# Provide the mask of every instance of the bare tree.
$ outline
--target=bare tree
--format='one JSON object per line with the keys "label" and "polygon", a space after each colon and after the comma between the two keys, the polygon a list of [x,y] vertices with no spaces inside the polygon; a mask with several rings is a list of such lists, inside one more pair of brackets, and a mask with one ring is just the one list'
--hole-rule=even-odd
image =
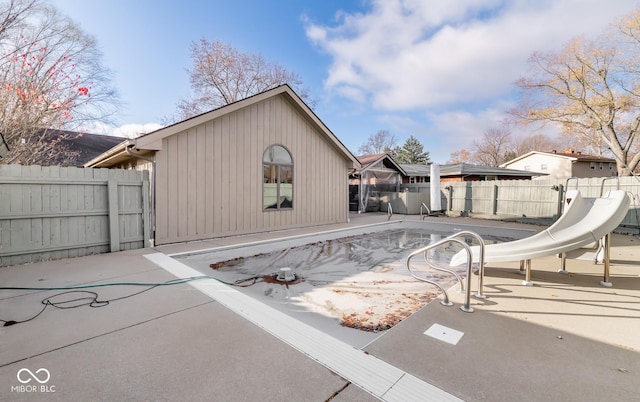
{"label": "bare tree", "polygon": [[56,155],[68,152],[62,141],[49,141],[45,134],[47,129],[57,129],[72,130],[89,121],[109,122],[109,118],[117,109],[117,96],[110,86],[110,72],[101,65],[101,54],[94,39],[83,32],[77,24],[40,0],[8,0],[0,3],[0,51],[0,91],[0,129],[10,149],[9,153],[2,159],[2,163],[47,163],[47,155],[57,159]]}
{"label": "bare tree", "polygon": [[[640,154],[630,154],[638,142],[640,125],[640,13],[640,7],[616,23],[617,30],[614,35],[602,36],[597,42],[578,37],[569,42],[560,52],[547,54],[535,53],[530,58],[531,73],[517,83],[523,94],[520,106],[512,112],[521,122],[552,122],[560,125],[566,134],[588,144],[594,149],[609,149],[618,161],[617,168],[619,176],[628,175],[640,164]],[[626,165],[619,161],[629,161]]]}
{"label": "bare tree", "polygon": [[460,149],[460,150],[452,152],[450,155],[450,159],[446,162],[448,163],[452,163],[456,164],[461,163],[466,163],[470,161],[471,157],[472,157],[470,152],[465,149]]}
{"label": "bare tree", "polygon": [[386,152],[392,152],[396,148],[397,140],[396,136],[392,134],[387,130],[379,130],[378,132],[368,137],[367,141],[358,148],[359,155],[369,155],[380,154]]}
{"label": "bare tree", "polygon": [[[536,134],[529,135],[516,139],[512,138],[513,154],[517,157],[532,151],[549,152],[555,150],[561,150],[567,147],[567,145],[563,145],[561,142],[544,134],[538,133]],[[582,147],[571,145],[572,148],[582,149]]]}
{"label": "bare tree", "polygon": [[191,47],[192,66],[188,71],[193,94],[190,98],[179,100],[175,115],[164,119],[168,122],[180,121],[219,107],[232,103],[283,84],[289,84],[303,100],[312,107],[316,104],[310,97],[309,92],[302,85],[302,81],[297,73],[289,71],[277,63],[267,61],[261,54],[243,53],[230,45],[217,41],[211,42],[203,38],[198,41],[192,42]]}
{"label": "bare tree", "polygon": [[482,141],[474,140],[472,147],[472,156],[471,161],[482,165],[496,167],[505,162],[515,157],[511,140],[511,132],[505,126],[498,128],[491,128],[484,131]]}
{"label": "bare tree", "polygon": [[462,149],[451,154],[450,163],[458,163],[471,162],[494,167],[532,151],[550,152],[554,150],[559,150],[568,145],[562,144],[558,141],[544,134],[540,133],[517,137],[514,136],[506,124],[498,128],[487,129],[483,134],[482,141],[474,140],[472,147],[472,152]]}

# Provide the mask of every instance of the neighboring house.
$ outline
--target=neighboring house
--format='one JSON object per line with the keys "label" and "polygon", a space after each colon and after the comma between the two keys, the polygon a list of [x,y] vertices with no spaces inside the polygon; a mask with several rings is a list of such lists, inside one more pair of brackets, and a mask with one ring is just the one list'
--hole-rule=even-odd
{"label": "neighboring house", "polygon": [[548,178],[557,179],[566,179],[572,177],[586,178],[589,177],[606,177],[613,176],[617,174],[615,159],[607,158],[599,156],[585,155],[580,152],[570,149],[564,152],[549,152],[531,151],[499,166],[503,167],[546,174]]}
{"label": "neighboring house", "polygon": [[[491,167],[462,163],[456,164],[444,164],[440,165],[440,182],[447,182],[479,181],[492,180],[529,180],[533,177],[542,176],[542,173],[497,167]],[[403,184],[426,183],[430,181],[430,165],[417,165],[401,164],[401,166],[407,174],[403,177]]]}
{"label": "neighboring house", "polygon": [[155,213],[155,244],[163,244],[342,222],[348,221],[348,172],[360,168],[359,162],[289,86],[284,85],[158,130],[117,146],[88,162],[86,167],[132,167],[152,170],[152,195]]}

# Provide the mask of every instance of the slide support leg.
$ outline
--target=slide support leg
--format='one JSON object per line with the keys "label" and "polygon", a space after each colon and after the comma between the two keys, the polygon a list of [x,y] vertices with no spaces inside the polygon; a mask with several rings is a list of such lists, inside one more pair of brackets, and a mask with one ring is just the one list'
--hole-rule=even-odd
{"label": "slide support leg", "polygon": [[612,284],[609,280],[610,270],[610,244],[611,232],[604,236],[604,279],[599,283],[603,286],[611,288]]}
{"label": "slide support leg", "polygon": [[566,269],[566,261],[567,259],[566,252],[562,252],[561,255],[561,267],[558,271],[558,273],[563,274],[568,274],[568,272]]}
{"label": "slide support leg", "polygon": [[527,259],[524,263],[526,271],[525,276],[525,280],[521,283],[525,286],[533,286],[533,282],[531,282],[531,260]]}

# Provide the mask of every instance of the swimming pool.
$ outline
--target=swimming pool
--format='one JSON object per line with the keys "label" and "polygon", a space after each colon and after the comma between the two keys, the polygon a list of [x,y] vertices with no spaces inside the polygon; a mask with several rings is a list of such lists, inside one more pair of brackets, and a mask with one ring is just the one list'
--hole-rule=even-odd
{"label": "swimming pool", "polygon": [[[340,230],[254,243],[239,247],[211,249],[173,256],[185,264],[205,274],[236,285],[236,289],[356,347],[362,347],[438,296],[440,291],[435,287],[416,280],[409,274],[404,263],[406,256],[413,250],[462,230],[471,230],[481,235],[487,244],[530,236],[532,231],[476,226],[465,226],[408,221],[371,225],[345,230]],[[422,264],[416,268],[439,282],[447,289],[457,284],[453,276],[433,270]],[[436,250],[432,258],[445,264],[458,249],[453,246]],[[295,273],[295,279],[289,282],[277,280],[277,275],[281,268],[288,268]]]}

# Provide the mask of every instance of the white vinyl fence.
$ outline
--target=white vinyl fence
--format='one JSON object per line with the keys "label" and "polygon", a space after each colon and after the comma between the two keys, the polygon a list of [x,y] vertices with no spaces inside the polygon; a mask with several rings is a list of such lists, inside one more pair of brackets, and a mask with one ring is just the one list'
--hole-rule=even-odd
{"label": "white vinyl fence", "polygon": [[[583,178],[566,180],[510,180],[451,182],[441,182],[441,206],[450,215],[468,215],[486,218],[499,217],[537,218],[555,221],[562,211],[563,192],[568,188],[573,189],[577,187],[585,197],[596,197],[610,189],[614,189],[618,184],[617,178]],[[389,202],[395,214],[419,214],[422,203],[431,209],[429,183],[419,184],[402,184],[400,193],[381,193],[380,211],[386,212]],[[631,199],[630,208],[621,226],[640,229],[640,179],[636,177],[621,177],[619,181],[620,189],[627,191]]]}
{"label": "white vinyl fence", "polygon": [[149,212],[149,174],[145,171],[77,168],[10,165],[0,165],[0,266],[18,264],[139,248],[148,246],[150,235]]}

